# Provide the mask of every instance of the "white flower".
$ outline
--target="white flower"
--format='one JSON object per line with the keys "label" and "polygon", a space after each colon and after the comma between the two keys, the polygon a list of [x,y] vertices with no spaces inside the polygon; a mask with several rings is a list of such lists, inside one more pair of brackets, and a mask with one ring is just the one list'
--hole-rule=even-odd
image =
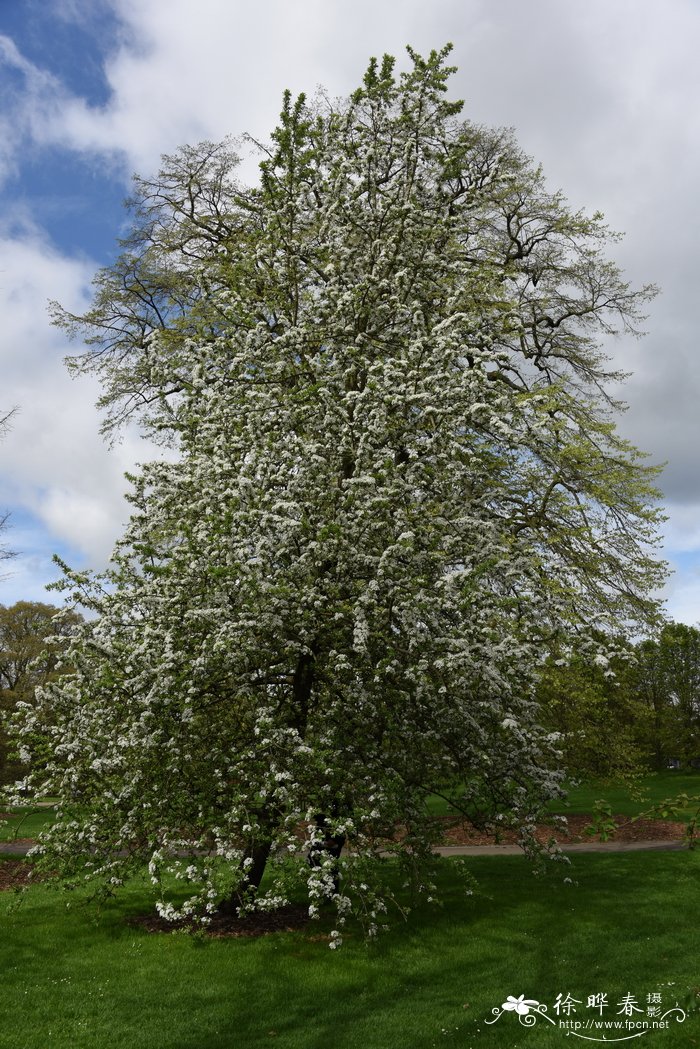
{"label": "white flower", "polygon": [[524,995],[520,995],[517,999],[512,996],[508,996],[506,1001],[502,1005],[503,1011],[514,1011],[519,1015],[527,1015],[531,1008],[536,1008],[540,1005],[539,1001],[526,999]]}

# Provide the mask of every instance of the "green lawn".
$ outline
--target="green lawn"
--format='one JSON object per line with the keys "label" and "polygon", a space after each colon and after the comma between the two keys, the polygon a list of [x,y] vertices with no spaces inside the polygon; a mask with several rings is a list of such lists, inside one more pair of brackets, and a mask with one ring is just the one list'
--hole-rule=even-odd
{"label": "green lawn", "polygon": [[[33,888],[18,907],[13,893],[0,895],[0,1048],[5,1049],[253,1049],[265,1046],[296,1049],[426,1049],[436,1046],[491,1049],[564,1046],[565,1033],[540,1020],[532,1031],[521,1026],[513,1013],[505,1013],[493,1027],[483,1023],[508,995],[524,995],[552,1006],[558,993],[580,999],[584,1017],[587,995],[607,992],[613,1019],[619,999],[630,992],[643,1004],[648,993],[661,992],[665,1009],[699,987],[698,940],[700,852],[578,855],[572,867],[537,879],[522,856],[469,859],[480,890],[469,898],[459,890],[451,860],[440,861],[443,907],[423,906],[369,947],[356,932],[337,953],[330,950],[315,923],[309,933],[278,934],[258,939],[200,941],[180,934],[147,934],[126,924],[127,915],[150,908],[145,888],[134,887],[99,913],[85,906],[81,894],[63,895],[41,885]],[[700,1015],[671,1030],[652,1032],[645,1039],[651,1046],[700,1047]]]}
{"label": "green lawn", "polygon": [[[592,813],[596,801],[603,799],[609,802],[615,815],[636,816],[674,796],[682,793],[700,796],[700,771],[684,771],[667,770],[642,776],[633,790],[629,784],[606,781],[591,781],[580,785],[567,787],[567,798],[554,802],[549,806],[550,812],[575,815]],[[452,811],[442,797],[431,795],[426,799],[426,806],[433,815],[445,815]],[[672,818],[688,819],[697,812],[698,803],[682,810]]]}
{"label": "green lawn", "polygon": [[16,838],[35,838],[43,827],[52,821],[54,813],[52,808],[17,807],[12,809],[7,818],[0,825],[0,841],[10,841]]}
{"label": "green lawn", "polygon": [[[665,770],[657,773],[651,773],[641,778],[639,785],[642,797],[631,791],[629,785],[604,781],[585,783],[579,786],[569,788],[566,802],[552,804],[552,811],[575,814],[587,814],[592,812],[594,804],[598,799],[604,799],[609,802],[615,814],[634,816],[679,794],[684,793],[690,796],[700,795],[700,771]],[[689,818],[698,808],[698,804],[682,811],[680,818]]]}

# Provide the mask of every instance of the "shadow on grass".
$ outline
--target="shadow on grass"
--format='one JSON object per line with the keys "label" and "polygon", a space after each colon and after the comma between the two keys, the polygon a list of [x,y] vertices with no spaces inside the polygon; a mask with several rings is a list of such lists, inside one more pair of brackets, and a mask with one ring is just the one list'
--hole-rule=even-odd
{"label": "shadow on grass", "polygon": [[[522,857],[479,858],[468,862],[480,885],[476,895],[466,896],[458,889],[451,860],[440,863],[442,907],[422,905],[374,944],[366,945],[358,929],[351,929],[341,950],[334,953],[320,935],[331,927],[325,921],[299,934],[276,934],[259,939],[197,940],[181,934],[149,934],[128,926],[127,917],[149,906],[144,890],[135,886],[96,915],[77,902],[40,888],[33,890],[24,905],[8,914],[2,912],[3,1036],[22,1049],[43,1049],[48,1043],[61,1049],[214,1049],[276,1045],[291,1049],[425,1049],[436,1044],[472,1045],[471,1036],[479,1031],[479,1046],[504,1048],[506,1029],[478,1026],[509,993],[552,1003],[557,993],[646,992],[660,982],[681,981],[696,968],[694,900],[700,863],[695,853],[638,854],[577,856],[573,865],[560,866],[544,879],[531,877],[529,863]],[[537,1031],[537,1049],[550,1045],[551,1032]],[[654,1045],[693,1044],[667,1041],[661,1032]]]}

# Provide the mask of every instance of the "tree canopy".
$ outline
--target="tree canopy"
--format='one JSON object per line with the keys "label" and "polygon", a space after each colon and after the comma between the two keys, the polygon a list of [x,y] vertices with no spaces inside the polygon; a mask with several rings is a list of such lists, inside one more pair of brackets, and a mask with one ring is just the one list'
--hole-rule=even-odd
{"label": "tree canopy", "polygon": [[[575,632],[593,660],[605,661],[605,637],[622,623],[648,622],[656,613],[651,595],[663,572],[653,555],[657,517],[652,469],[615,430],[610,368],[599,342],[614,332],[634,337],[650,287],[632,290],[604,253],[613,236],[599,216],[572,212],[506,131],[485,129],[461,118],[462,103],[447,100],[447,48],[423,58],[409,50],[410,67],[397,77],[392,57],[371,62],[359,90],[342,102],[285,95],[280,121],[261,153],[259,185],[241,185],[231,144],[199,144],[166,157],[157,177],[135,179],[131,231],[119,260],[96,276],[93,307],[81,317],[55,307],[57,321],[86,341],[71,367],[101,377],[107,431],[132,417],[176,452],[131,476],[133,515],[104,578],[66,570],[64,585],[94,616],[78,628],[69,655],[75,674],[43,691],[45,722],[55,741],[54,758],[30,783],[63,799],[61,814],[44,847],[52,864],[91,873],[111,889],[146,861],[154,879],[173,869],[193,885],[184,912],[209,913],[218,906],[275,906],[295,878],[305,885],[313,913],[324,897],[377,929],[384,905],[369,861],[389,849],[410,865],[428,856],[436,831],[425,798],[438,791],[471,820],[518,825],[525,841],[540,807],[559,790],[558,757],[538,718],[534,689],[539,667],[556,641]],[[26,734],[44,725],[41,705],[27,714]],[[349,846],[339,867],[330,839]],[[164,887],[163,913],[176,913]]]}
{"label": "tree canopy", "polygon": [[684,766],[700,766],[700,629],[685,624],[672,622],[664,625],[657,637],[647,639],[639,644],[633,681],[637,696],[648,712],[647,728],[643,741],[657,768],[663,768],[672,762]]}
{"label": "tree canopy", "polygon": [[558,733],[558,746],[561,752],[562,764],[570,778],[617,780],[632,777],[648,766],[649,717],[644,703],[640,699],[637,688],[640,652],[627,638],[619,636],[614,646],[607,642],[608,653],[595,655],[588,646],[579,653],[575,640],[567,645],[568,651],[555,646],[539,674],[537,693],[543,723]]}

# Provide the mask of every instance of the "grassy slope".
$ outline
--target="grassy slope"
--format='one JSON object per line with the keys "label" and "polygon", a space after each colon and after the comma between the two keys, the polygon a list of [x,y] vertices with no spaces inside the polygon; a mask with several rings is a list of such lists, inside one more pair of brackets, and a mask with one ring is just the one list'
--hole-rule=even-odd
{"label": "grassy slope", "polygon": [[[627,785],[605,782],[584,783],[580,786],[570,788],[565,804],[558,803],[552,806],[553,811],[575,814],[590,814],[597,799],[604,799],[610,803],[615,814],[633,816],[678,794],[700,795],[700,770],[695,772],[668,770],[644,776],[639,783],[644,795],[642,800],[632,795]],[[685,812],[686,817],[697,809],[697,804]]]}
{"label": "grassy slope", "polygon": [[[549,806],[552,812],[567,814],[590,814],[597,799],[604,799],[610,803],[614,814],[634,816],[646,811],[652,806],[681,793],[700,796],[700,771],[668,771],[647,774],[640,779],[638,787],[643,793],[641,798],[636,791],[632,792],[628,784],[605,781],[595,781],[584,783],[579,786],[569,786],[566,800],[554,802]],[[451,811],[443,798],[433,795],[427,798],[426,806],[433,815],[444,815]],[[697,803],[677,818],[688,817],[698,809]]]}
{"label": "grassy slope", "polygon": [[[369,948],[355,933],[339,952],[331,952],[314,924],[309,934],[280,934],[257,940],[196,941],[181,935],[147,934],[126,925],[125,916],[150,906],[144,890],[134,887],[98,915],[83,906],[80,896],[64,897],[43,886],[33,888],[19,908],[7,909],[12,893],[0,898],[0,1046],[4,1049],[249,1049],[272,1045],[283,1049],[425,1049],[436,1045],[497,1049],[561,1046],[565,1034],[539,1022],[535,1031],[526,1030],[508,1013],[491,1028],[482,1023],[507,996],[523,994],[552,1005],[559,992],[579,999],[602,990],[614,1002],[629,991],[640,1000],[663,984],[665,1006],[698,984],[697,944],[699,852],[578,856],[573,868],[542,879],[532,877],[524,857],[481,858],[468,863],[480,882],[480,893],[467,898],[458,889],[450,861],[441,861],[443,908],[423,907]],[[700,1016],[671,1031],[650,1034],[653,1046],[700,1047]],[[577,884],[563,883],[568,874]]]}

